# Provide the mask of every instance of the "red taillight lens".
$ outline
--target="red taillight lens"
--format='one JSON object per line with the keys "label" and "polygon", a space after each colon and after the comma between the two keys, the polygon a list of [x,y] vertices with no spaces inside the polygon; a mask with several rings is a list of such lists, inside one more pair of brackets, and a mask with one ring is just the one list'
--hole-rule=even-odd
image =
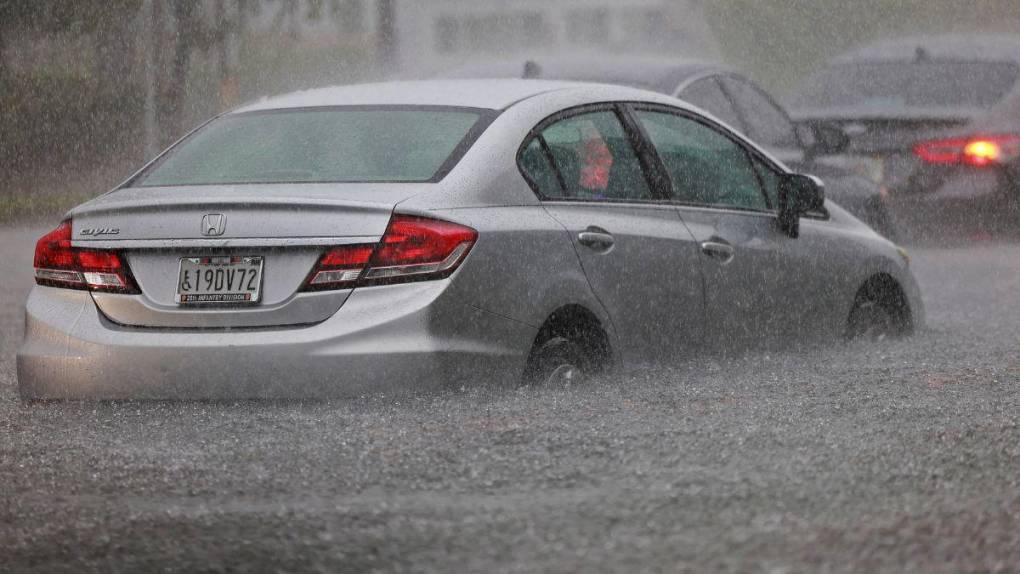
{"label": "red taillight lens", "polygon": [[73,254],[71,250],[71,222],[67,220],[62,222],[57,228],[39,239],[36,246],[34,258],[34,265],[36,269],[42,268],[65,269],[73,268],[74,262]]}
{"label": "red taillight lens", "polygon": [[314,290],[335,289],[353,285],[362,275],[375,249],[375,244],[358,244],[338,247],[329,251],[322,256],[307,283],[305,290]]}
{"label": "red taillight lens", "polygon": [[336,247],[323,255],[306,285],[306,290],[333,289],[361,285],[398,282],[404,280],[432,279],[448,276],[458,267],[476,241],[478,234],[474,229],[450,222],[428,218],[394,214],[380,243],[372,245],[362,244]]}
{"label": "red taillight lens", "polygon": [[942,165],[957,165],[961,164],[977,167],[982,167],[1010,160],[1020,155],[1020,135],[994,135],[969,138],[958,138],[921,142],[915,146],[914,151],[919,158],[928,163]]}
{"label": "red taillight lens", "polygon": [[964,139],[947,139],[918,143],[914,148],[915,155],[924,161],[933,164],[953,165],[957,164],[961,161],[963,149],[966,145],[968,140]]}
{"label": "red taillight lens", "polygon": [[460,249],[462,255],[477,240],[477,232],[473,229],[457,224],[445,221],[417,217],[396,215],[392,220],[371,262],[373,268],[443,263]]}
{"label": "red taillight lens", "polygon": [[116,252],[77,248],[71,246],[71,220],[63,222],[53,231],[45,235],[37,242],[34,260],[36,282],[41,285],[56,287],[110,291],[124,293],[138,293],[126,266]]}

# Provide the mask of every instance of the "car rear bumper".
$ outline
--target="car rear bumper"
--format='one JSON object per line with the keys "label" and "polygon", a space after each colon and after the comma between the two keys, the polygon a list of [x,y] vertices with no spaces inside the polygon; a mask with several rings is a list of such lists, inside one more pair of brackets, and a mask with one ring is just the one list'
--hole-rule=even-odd
{"label": "car rear bumper", "polygon": [[896,194],[896,210],[902,219],[924,228],[939,229],[944,227],[988,231],[1020,228],[1020,195],[1010,186],[1006,177],[997,170],[960,169],[938,180],[938,185],[904,190]]}
{"label": "car rear bumper", "polygon": [[449,280],[389,286],[357,289],[335,315],[318,324],[293,328],[228,330],[145,329],[119,326],[103,316],[87,292],[41,287],[35,287],[27,303],[25,340],[17,356],[19,390],[25,399],[204,399],[348,397],[371,393],[412,393],[443,386],[492,382],[503,384],[519,379],[537,329],[477,308],[450,301],[443,294]]}

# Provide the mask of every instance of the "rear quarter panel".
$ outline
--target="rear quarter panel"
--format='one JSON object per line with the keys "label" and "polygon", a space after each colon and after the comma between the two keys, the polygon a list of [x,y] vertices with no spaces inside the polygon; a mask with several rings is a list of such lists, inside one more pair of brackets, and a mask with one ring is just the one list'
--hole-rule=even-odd
{"label": "rear quarter panel", "polygon": [[450,296],[465,303],[537,328],[559,307],[574,304],[583,306],[597,316],[612,339],[613,329],[608,317],[591,290],[566,230],[539,205],[531,206],[445,209],[430,211],[430,215],[470,226],[479,232],[479,239],[454,277],[449,292]]}

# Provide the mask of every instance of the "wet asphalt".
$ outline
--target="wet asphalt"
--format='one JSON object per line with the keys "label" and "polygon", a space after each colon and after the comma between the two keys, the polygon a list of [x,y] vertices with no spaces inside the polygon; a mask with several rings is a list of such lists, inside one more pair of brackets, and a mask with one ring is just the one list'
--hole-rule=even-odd
{"label": "wet asphalt", "polygon": [[31,249],[41,227],[0,228],[0,572],[96,571],[669,572],[973,572],[1020,571],[1020,243],[965,241],[951,247],[911,250],[929,314],[928,329],[908,340],[694,358],[674,366],[565,389],[494,389],[485,385],[431,396],[308,403],[79,403],[24,405],[17,399],[14,356],[21,334],[22,306],[31,284]]}

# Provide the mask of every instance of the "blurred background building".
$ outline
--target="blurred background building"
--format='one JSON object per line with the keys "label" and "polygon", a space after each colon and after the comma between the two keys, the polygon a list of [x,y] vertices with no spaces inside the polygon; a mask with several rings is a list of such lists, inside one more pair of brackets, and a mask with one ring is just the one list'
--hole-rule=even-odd
{"label": "blurred background building", "polygon": [[699,0],[435,0],[431,1],[399,0],[395,2],[394,21],[396,64],[402,72],[411,73],[417,70],[427,73],[477,60],[573,51],[611,51],[615,53],[684,53],[716,58],[720,52]]}

